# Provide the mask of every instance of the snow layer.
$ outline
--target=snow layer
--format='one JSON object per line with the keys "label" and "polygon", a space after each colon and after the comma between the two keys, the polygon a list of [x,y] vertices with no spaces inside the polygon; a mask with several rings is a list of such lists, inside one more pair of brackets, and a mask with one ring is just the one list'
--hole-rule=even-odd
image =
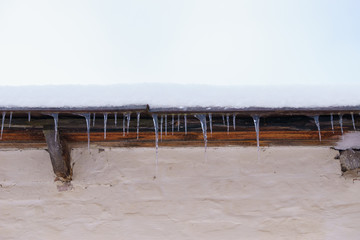
{"label": "snow layer", "polygon": [[175,240],[208,239],[271,239],[359,239],[360,182],[341,177],[339,161],[333,159],[338,152],[325,147],[287,147],[267,147],[261,154],[261,161],[257,160],[256,148],[209,148],[206,161],[204,155],[203,148],[160,148],[159,153],[159,170],[157,179],[153,179],[155,168],[155,150],[151,148],[105,148],[104,152],[92,147],[90,153],[85,149],[73,149],[72,158],[75,163],[74,168],[73,191],[58,192],[54,178],[48,153],[44,150],[0,151],[0,239],[89,239],[171,239]]}
{"label": "snow layer", "polygon": [[344,86],[337,85],[319,86],[315,85],[251,86],[225,86],[203,85],[161,84],[126,84],[121,85],[99,85],[101,86],[89,85],[84,86],[76,85],[42,86],[23,86],[19,87],[11,86],[4,86],[0,87],[0,103],[1,107],[95,107],[134,105],[144,105],[149,104],[150,108],[173,107],[183,108],[190,107],[231,107],[235,108],[256,107],[269,107],[273,108],[286,107],[325,107],[348,106],[358,106],[360,103],[360,94],[358,94],[359,87],[346,85]]}

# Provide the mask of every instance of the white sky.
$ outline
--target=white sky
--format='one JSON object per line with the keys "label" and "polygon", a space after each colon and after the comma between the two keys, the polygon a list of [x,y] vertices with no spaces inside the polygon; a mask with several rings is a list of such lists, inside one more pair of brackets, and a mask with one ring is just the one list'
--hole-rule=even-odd
{"label": "white sky", "polygon": [[223,0],[213,1],[209,0],[159,1],[155,0],[133,1],[36,1],[0,0],[0,85],[59,84],[105,84],[150,82],[216,84],[245,84],[346,83],[351,84],[360,82],[360,0]]}

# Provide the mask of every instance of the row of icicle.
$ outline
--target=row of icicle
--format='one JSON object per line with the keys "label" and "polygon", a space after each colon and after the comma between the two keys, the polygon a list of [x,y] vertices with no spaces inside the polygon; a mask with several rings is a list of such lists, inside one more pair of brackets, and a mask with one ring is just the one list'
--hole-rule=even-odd
{"label": "row of icicle", "polygon": [[[207,114],[196,114],[195,117],[199,119],[203,134],[205,147],[205,153],[207,148]],[[153,121],[154,125],[155,135],[156,157],[156,173],[157,171],[159,134],[158,114],[152,114]],[[80,113],[76,115],[84,117],[86,121],[88,145],[88,149],[90,149],[90,135],[91,113]],[[260,118],[257,114],[252,116],[253,119],[256,133],[257,146],[258,154],[260,147],[259,140],[260,122]],[[123,113],[123,136],[129,133],[131,113]],[[160,115],[160,140],[162,140],[163,130],[163,124],[165,120],[165,135],[167,135],[167,130],[168,124],[167,115]],[[53,116],[55,128],[55,142],[58,138],[58,113],[51,113],[46,115]],[[227,134],[229,134],[230,123],[229,122],[230,114],[222,115],[223,124],[227,126]],[[320,143],[321,141],[321,132],[320,127],[319,114],[313,117],[318,130],[319,138]],[[106,139],[106,131],[107,127],[108,113],[103,113],[104,121],[104,139]],[[5,120],[6,112],[2,112],[2,121],[0,139],[2,139]],[[140,112],[137,112],[137,140],[139,137],[139,132]],[[339,113],[339,123],[341,130],[343,136],[343,115]],[[172,114],[171,126],[172,130],[172,135],[174,134],[175,118],[175,114]],[[185,136],[187,133],[187,114],[184,114],[184,126]],[[208,113],[210,131],[212,136],[212,114]],[[334,124],[333,115],[331,112],[330,117],[332,131],[334,134]],[[232,114],[233,125],[233,129],[236,130],[236,114]],[[356,131],[355,123],[354,118],[354,114],[350,112],[354,130]],[[180,115],[178,115],[177,118],[178,125],[177,126],[177,130],[180,131]],[[93,121],[92,126],[95,126],[96,113],[93,113]],[[11,126],[12,116],[12,112],[10,112],[9,123],[9,129]],[[117,126],[117,113],[114,113],[115,122],[115,126]],[[28,121],[31,122],[31,114],[29,111],[28,116]],[[226,117],[226,123],[224,122]]]}
{"label": "row of icicle", "polygon": [[[207,119],[206,114],[197,114],[193,116],[195,116],[200,122],[202,129],[204,138],[205,146],[205,152],[207,145]],[[125,134],[129,134],[129,130],[131,114],[129,113],[123,113],[123,137]],[[91,113],[83,113],[79,114],[76,114],[85,117],[87,127],[88,141],[88,148],[90,143],[90,131]],[[253,119],[255,127],[257,142],[257,146],[259,149],[259,129],[260,117],[254,114]],[[161,115],[160,120],[160,140],[162,140],[163,127],[163,123],[165,120],[165,135],[167,135],[167,126],[168,128],[167,119],[167,115]],[[52,113],[48,114],[45,114],[53,117],[55,126],[55,140],[57,139],[58,119],[58,113]],[[154,124],[155,134],[158,135],[158,118],[157,114],[152,114]],[[319,115],[313,117],[316,125],[318,129],[319,139],[321,142],[321,132],[320,128]],[[222,115],[223,124],[227,126],[227,134],[229,134],[229,114],[226,114],[226,124],[225,121],[225,114]],[[108,113],[103,113],[104,121],[104,139],[106,139],[106,133],[107,125]],[[6,112],[2,112],[2,119],[1,132],[0,139],[2,139],[5,120]],[[338,113],[339,119],[339,123],[342,135],[343,133],[343,115]],[[137,140],[139,137],[139,132],[140,112],[137,112]],[[172,135],[174,134],[175,118],[175,114],[172,114],[172,120],[171,125],[172,131]],[[184,126],[185,136],[187,133],[187,114],[184,114]],[[210,131],[212,136],[212,114],[208,113]],[[330,117],[332,131],[334,134],[334,124],[333,115],[331,112]],[[233,129],[236,130],[236,114],[232,114],[233,122]],[[354,118],[354,114],[350,112],[354,130],[356,131],[355,123]],[[177,131],[181,130],[180,129],[180,115],[177,116],[178,127]],[[13,112],[10,112],[9,123],[9,128],[11,127],[12,117]],[[93,121],[92,125],[95,126],[96,113],[93,113]],[[117,126],[117,113],[114,113],[115,122],[115,126]],[[28,121],[31,122],[31,114],[29,111],[28,116]],[[158,146],[158,141],[156,141],[156,149]]]}

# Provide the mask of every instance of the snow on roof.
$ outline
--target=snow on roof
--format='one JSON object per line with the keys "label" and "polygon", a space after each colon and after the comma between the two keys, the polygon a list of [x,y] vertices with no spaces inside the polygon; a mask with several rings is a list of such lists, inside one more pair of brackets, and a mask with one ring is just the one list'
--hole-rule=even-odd
{"label": "snow on roof", "polygon": [[52,107],[56,108],[67,107],[101,107],[135,105],[144,105],[148,104],[151,108],[162,108],[171,107],[176,108],[199,107],[221,107],[242,108],[253,107],[276,108],[288,107],[293,108],[330,107],[355,106],[360,106],[360,96],[358,86],[343,85],[329,85],[325,86],[315,85],[288,85],[266,86],[262,85],[256,86],[232,86],[165,84],[156,83],[152,84],[148,83],[144,84],[95,85],[58,85],[36,86],[4,86],[0,87],[0,107],[5,108],[15,108]]}

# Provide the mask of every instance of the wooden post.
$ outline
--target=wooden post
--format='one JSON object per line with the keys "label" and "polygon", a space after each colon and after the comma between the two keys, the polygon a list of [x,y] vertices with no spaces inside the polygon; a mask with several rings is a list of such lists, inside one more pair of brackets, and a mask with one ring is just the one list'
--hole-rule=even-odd
{"label": "wooden post", "polygon": [[70,152],[66,142],[61,138],[59,132],[56,133],[53,127],[51,129],[46,127],[43,131],[45,137],[53,168],[53,170],[56,176],[56,180],[60,180],[64,182],[71,181],[72,177],[72,172],[70,162]]}

